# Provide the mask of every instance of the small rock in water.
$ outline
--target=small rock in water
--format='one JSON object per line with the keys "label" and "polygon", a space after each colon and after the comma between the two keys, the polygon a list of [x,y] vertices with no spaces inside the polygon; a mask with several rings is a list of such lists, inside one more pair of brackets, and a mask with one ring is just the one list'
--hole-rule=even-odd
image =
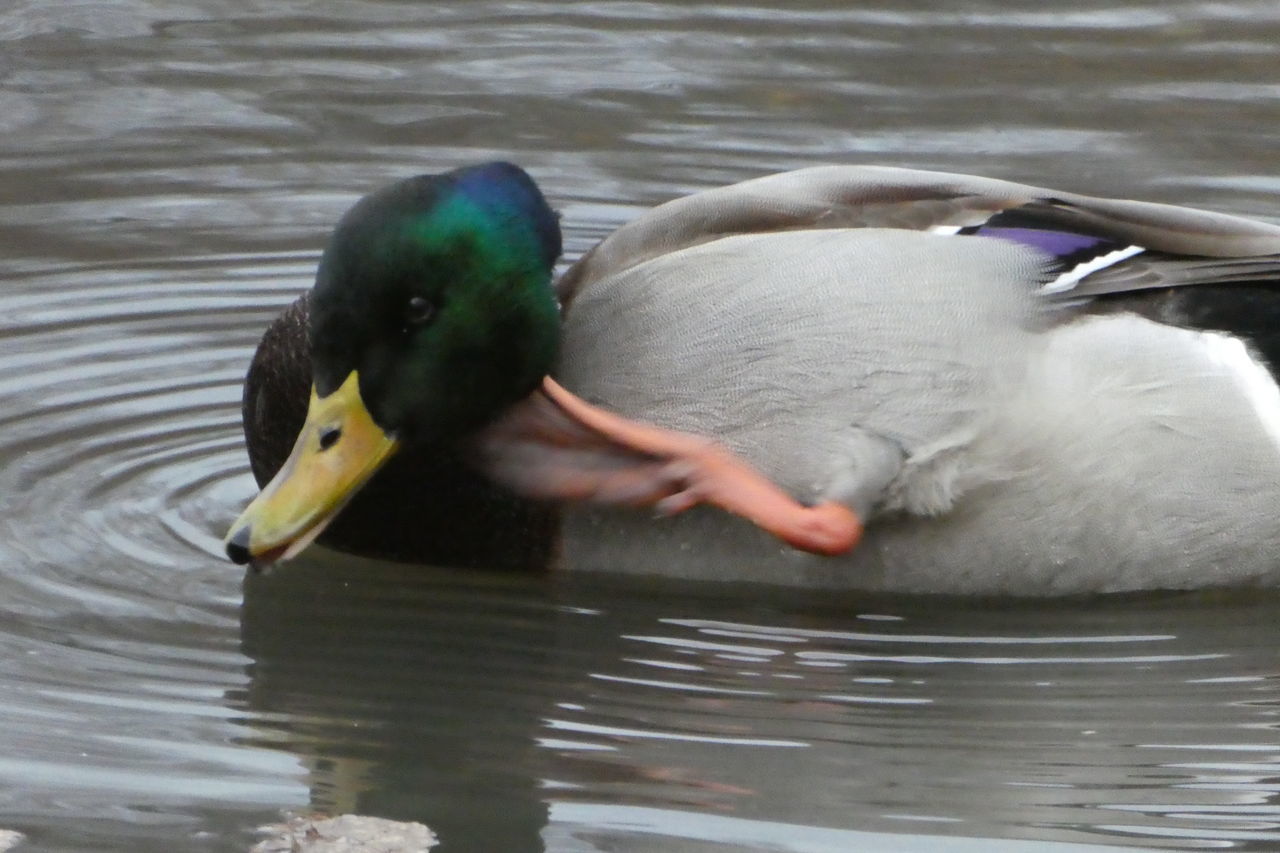
{"label": "small rock in water", "polygon": [[287,822],[260,827],[258,832],[271,836],[254,846],[251,853],[424,853],[437,844],[438,840],[433,832],[423,824],[356,815],[343,815],[331,818],[314,815],[289,817]]}
{"label": "small rock in water", "polygon": [[24,836],[16,831],[0,830],[0,852],[9,850],[13,848],[23,840]]}

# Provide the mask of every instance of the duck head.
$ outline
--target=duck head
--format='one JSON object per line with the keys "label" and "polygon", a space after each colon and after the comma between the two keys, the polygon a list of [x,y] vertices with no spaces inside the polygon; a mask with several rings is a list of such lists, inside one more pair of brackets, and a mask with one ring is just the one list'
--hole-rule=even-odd
{"label": "duck head", "polygon": [[237,562],[267,562],[293,556],[313,540],[366,481],[403,445],[450,445],[470,433],[534,389],[551,368],[558,346],[558,310],[551,284],[551,269],[562,248],[557,218],[528,174],[510,164],[494,163],[401,181],[361,199],[338,223],[323,254],[311,296],[309,338],[314,382],[306,419],[287,462],[231,527],[225,541],[228,555]]}

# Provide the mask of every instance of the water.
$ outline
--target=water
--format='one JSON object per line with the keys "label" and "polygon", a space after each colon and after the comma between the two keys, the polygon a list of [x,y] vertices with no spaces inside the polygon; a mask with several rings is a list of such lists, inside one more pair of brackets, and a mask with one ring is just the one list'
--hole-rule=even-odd
{"label": "water", "polygon": [[1036,2],[729,5],[674,3],[470,3],[97,0],[58,4],[9,0],[0,17],[0,749],[0,826],[25,831],[33,849],[61,851],[241,850],[281,808],[349,810],[423,821],[440,831],[446,850],[1066,851],[1118,847],[1260,850],[1280,849],[1280,690],[1277,686],[1280,596],[1248,592],[1037,602],[810,596],[778,590],[595,579],[542,580],[391,566],[320,553],[250,582],[220,556],[219,535],[253,490],[238,429],[239,382],[260,329],[308,283],[326,228],[357,195],[386,180],[500,156],[529,167],[563,213],[569,258],[648,205],[705,186],[819,162],[872,162],[974,172],[1085,191],[1187,203],[1280,219],[1274,136],[1280,112],[1280,8],[1269,0],[1048,7]]}

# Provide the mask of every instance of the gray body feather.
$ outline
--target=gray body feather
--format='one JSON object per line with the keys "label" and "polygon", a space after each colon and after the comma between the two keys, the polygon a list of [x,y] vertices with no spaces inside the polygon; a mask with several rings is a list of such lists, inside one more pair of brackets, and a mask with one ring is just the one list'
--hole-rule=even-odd
{"label": "gray body feather", "polygon": [[[827,167],[761,179],[671,202],[616,232],[566,273],[561,290],[567,305],[559,379],[586,398],[632,417],[718,439],[801,499],[837,498],[869,518],[865,540],[846,557],[825,558],[794,552],[732,517],[700,509],[669,520],[614,510],[574,509],[567,519],[564,556],[567,566],[820,586],[935,592],[1039,594],[1280,581],[1280,561],[1272,548],[1280,529],[1280,398],[1270,374],[1230,336],[1164,325],[1133,314],[1092,315],[1080,308],[1094,294],[1207,281],[1276,278],[1280,228],[1235,217],[1139,202],[1103,201],[981,178],[863,167]],[[936,227],[972,227],[1005,208],[1046,204],[1049,218],[1156,252],[1084,277],[1068,294],[1044,295],[1054,258],[1018,242],[930,233]]]}

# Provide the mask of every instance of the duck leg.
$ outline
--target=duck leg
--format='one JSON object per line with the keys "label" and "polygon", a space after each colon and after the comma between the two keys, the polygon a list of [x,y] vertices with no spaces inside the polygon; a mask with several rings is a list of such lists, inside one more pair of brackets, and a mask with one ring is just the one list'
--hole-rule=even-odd
{"label": "duck leg", "polygon": [[586,403],[547,377],[541,388],[519,403],[481,433],[474,445],[480,467],[486,474],[526,497],[635,506],[653,506],[663,514],[675,514],[704,502],[745,518],[797,549],[825,555],[841,554],[852,548],[861,537],[862,525],[856,513],[843,503],[827,501],[814,506],[804,506],[723,447],[710,440],[633,421]]}

